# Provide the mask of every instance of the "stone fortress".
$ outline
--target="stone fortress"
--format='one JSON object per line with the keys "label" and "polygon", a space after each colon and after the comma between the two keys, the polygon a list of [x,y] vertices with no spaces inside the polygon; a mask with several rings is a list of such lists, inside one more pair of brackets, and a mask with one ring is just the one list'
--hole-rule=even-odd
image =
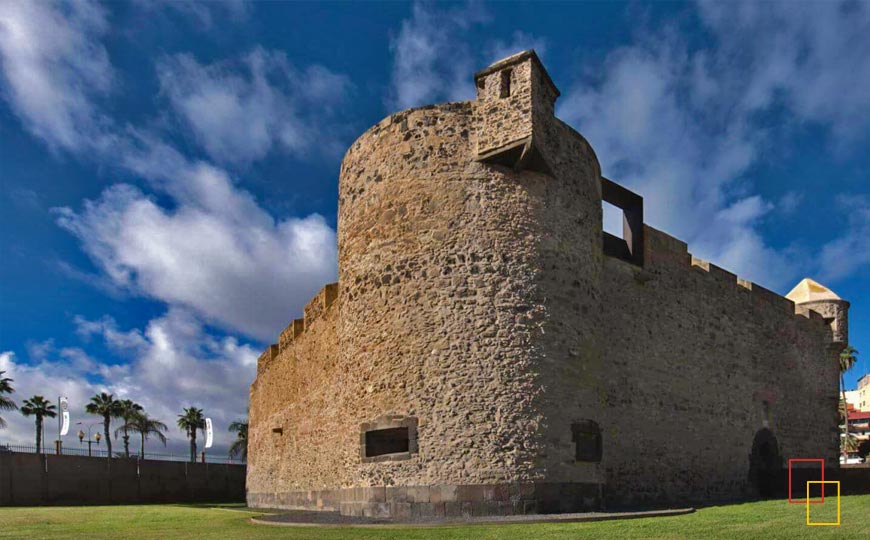
{"label": "stone fortress", "polygon": [[[590,143],[553,114],[559,92],[533,50],[499,61],[475,75],[477,100],[428,106],[396,113],[366,131],[348,150],[340,171],[338,224],[339,282],[326,285],[259,358],[257,378],[251,387],[247,495],[250,506],[331,510],[353,515],[408,517],[564,512],[609,507],[742,499],[764,491],[764,477],[791,457],[823,457],[829,466],[837,466],[838,353],[847,341],[847,303],[822,286],[805,281],[795,291],[798,304],[689,254],[685,243],[643,223],[643,198],[604,177]],[[624,231],[620,238],[602,230],[602,201],[623,209]]]}

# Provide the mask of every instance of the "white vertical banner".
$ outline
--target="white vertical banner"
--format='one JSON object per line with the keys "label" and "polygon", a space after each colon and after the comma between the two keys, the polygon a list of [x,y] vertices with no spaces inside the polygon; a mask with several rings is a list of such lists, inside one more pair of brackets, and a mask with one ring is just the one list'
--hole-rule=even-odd
{"label": "white vertical banner", "polygon": [[211,447],[213,442],[213,435],[212,422],[210,418],[205,418],[206,431],[206,435],[205,448],[207,449]]}
{"label": "white vertical banner", "polygon": [[59,399],[61,414],[62,414],[60,432],[59,431],[60,438],[64,436],[69,432],[70,419],[68,407],[68,397],[60,397]]}

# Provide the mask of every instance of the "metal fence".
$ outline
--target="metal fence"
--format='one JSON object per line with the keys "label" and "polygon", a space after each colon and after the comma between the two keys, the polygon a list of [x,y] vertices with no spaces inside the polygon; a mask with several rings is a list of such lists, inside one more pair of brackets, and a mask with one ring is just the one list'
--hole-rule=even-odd
{"label": "metal fence", "polygon": [[[190,453],[179,454],[173,453],[152,453],[146,452],[143,457],[137,452],[131,451],[129,458],[125,457],[123,452],[113,451],[113,457],[117,459],[142,459],[166,461],[175,461],[190,462]],[[81,456],[99,458],[107,458],[107,450],[93,447],[89,449],[85,447],[81,448],[63,446],[60,455]],[[24,445],[4,444],[0,443],[0,453],[26,453],[30,454],[37,453],[36,445]],[[211,454],[205,452],[205,463],[234,464],[245,464],[245,460],[234,459],[224,455]],[[56,448],[52,444],[51,447],[46,446],[42,452],[43,454],[58,455]],[[203,456],[201,452],[196,456],[196,462],[202,462]]]}

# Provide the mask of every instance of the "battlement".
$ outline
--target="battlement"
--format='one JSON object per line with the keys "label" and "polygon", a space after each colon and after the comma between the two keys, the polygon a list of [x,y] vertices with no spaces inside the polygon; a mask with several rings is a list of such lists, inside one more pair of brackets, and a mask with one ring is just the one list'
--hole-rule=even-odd
{"label": "battlement", "polygon": [[727,286],[733,286],[736,294],[743,294],[759,308],[771,308],[787,315],[799,316],[817,323],[826,324],[832,323],[823,314],[813,309],[813,305],[796,303],[790,299],[731,272],[706,260],[696,257],[689,252],[687,244],[661,231],[644,224],[645,248],[644,255],[648,263],[647,267],[654,272],[662,272],[666,268],[687,268],[697,273],[708,277]]}
{"label": "battlement", "polygon": [[338,296],[338,283],[331,283],[324,286],[308,303],[304,308],[304,326],[309,327],[331,306]]}
{"label": "battlement", "polygon": [[304,318],[299,318],[294,320],[279,334],[279,344],[280,350],[285,350],[291,345],[295,338],[302,334],[305,328],[305,322]]}
{"label": "battlement", "polygon": [[279,334],[278,343],[270,345],[260,356],[258,360],[258,371],[265,369],[278,355],[291,347],[296,339],[300,336],[328,311],[338,297],[338,283],[331,283],[324,286],[306,305],[303,310],[303,317],[295,319]]}
{"label": "battlement", "polygon": [[258,366],[264,366],[273,361],[278,356],[280,352],[278,344],[270,344],[263,352],[259,357],[257,362]]}

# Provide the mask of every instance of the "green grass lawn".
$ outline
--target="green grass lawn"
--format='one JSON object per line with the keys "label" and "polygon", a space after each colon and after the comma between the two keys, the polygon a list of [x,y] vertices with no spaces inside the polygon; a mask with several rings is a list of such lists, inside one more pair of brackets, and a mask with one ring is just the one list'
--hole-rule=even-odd
{"label": "green grass lawn", "polygon": [[[232,509],[200,505],[154,505],[132,506],[0,508],[0,539],[30,540],[81,539],[93,540],[256,539],[424,539],[569,539],[629,540],[636,539],[741,539],[790,540],[828,538],[867,540],[870,536],[870,495],[842,497],[842,525],[838,527],[809,527],[805,525],[805,507],[781,501],[767,501],[707,508],[686,516],[589,523],[538,524],[518,524],[466,527],[361,529],[276,527],[250,524],[248,518],[259,513],[240,507]],[[813,508],[813,516],[824,518],[827,510],[834,510],[826,504]]]}

